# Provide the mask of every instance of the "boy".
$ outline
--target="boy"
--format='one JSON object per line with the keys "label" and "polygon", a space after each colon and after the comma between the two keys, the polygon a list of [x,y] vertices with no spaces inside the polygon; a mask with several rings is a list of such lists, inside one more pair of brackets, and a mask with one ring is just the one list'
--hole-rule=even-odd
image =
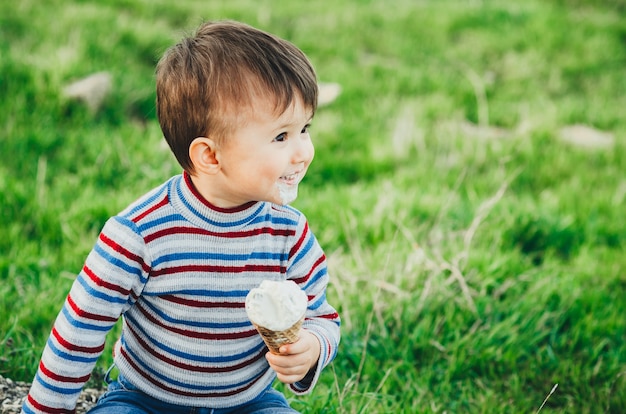
{"label": "boy", "polygon": [[[327,274],[325,256],[301,213],[288,205],[296,198],[298,186],[315,154],[308,130],[317,105],[317,85],[314,71],[302,52],[288,42],[243,24],[226,21],[202,24],[194,36],[184,39],[165,54],[157,66],[157,111],[163,134],[183,171],[108,220],[76,280],[55,323],[22,412],[72,413],[79,393],[103,349],[106,335],[121,315],[124,329],[114,351],[118,376],[90,413],[293,413],[284,396],[270,386],[276,377],[297,394],[310,392],[322,371],[334,358],[340,337],[338,313],[326,301]],[[306,319],[298,341],[282,347],[280,355],[270,354],[245,314],[245,295],[265,279],[294,281],[309,295]]]}

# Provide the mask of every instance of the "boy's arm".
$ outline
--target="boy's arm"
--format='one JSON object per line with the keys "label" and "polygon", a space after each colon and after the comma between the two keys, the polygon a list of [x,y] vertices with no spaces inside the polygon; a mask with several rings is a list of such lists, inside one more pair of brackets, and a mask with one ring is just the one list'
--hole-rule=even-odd
{"label": "boy's arm", "polygon": [[321,372],[335,357],[340,339],[340,318],[337,312],[326,300],[326,290],[329,280],[325,255],[315,237],[309,228],[307,223],[303,220],[298,227],[298,238],[290,254],[290,265],[288,271],[288,278],[292,279],[306,292],[309,302],[303,327],[316,336],[320,344],[320,356],[316,365],[301,381],[288,385],[295,394],[304,394],[310,392],[316,384]]}
{"label": "boy's arm", "polygon": [[88,256],[82,269],[75,281],[55,322],[41,358],[38,370],[22,409],[24,413],[73,413],[77,399],[84,384],[88,380],[95,365],[104,348],[106,335],[114,325],[122,313],[132,305],[140,293],[146,281],[148,266],[143,259],[145,247],[143,240],[136,231],[133,223],[118,217],[109,220],[104,227],[93,249]]}

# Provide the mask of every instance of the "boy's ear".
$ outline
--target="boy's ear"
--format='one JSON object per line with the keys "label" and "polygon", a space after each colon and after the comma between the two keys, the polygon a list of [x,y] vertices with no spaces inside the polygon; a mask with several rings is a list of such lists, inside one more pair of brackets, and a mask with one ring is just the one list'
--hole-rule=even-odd
{"label": "boy's ear", "polygon": [[206,137],[197,137],[191,142],[189,149],[189,156],[196,172],[202,172],[208,174],[214,174],[219,170],[220,166],[217,155],[217,145],[214,140]]}

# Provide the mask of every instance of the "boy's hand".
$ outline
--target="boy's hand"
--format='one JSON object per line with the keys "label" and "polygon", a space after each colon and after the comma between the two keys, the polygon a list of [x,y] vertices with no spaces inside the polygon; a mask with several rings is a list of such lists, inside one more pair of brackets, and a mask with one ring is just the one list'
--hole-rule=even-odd
{"label": "boy's hand", "polygon": [[278,379],[285,384],[292,384],[304,378],[311,368],[317,364],[320,354],[320,343],[316,336],[312,334],[305,329],[302,329],[298,342],[281,346],[279,355],[268,352],[265,356],[271,367],[277,374]]}

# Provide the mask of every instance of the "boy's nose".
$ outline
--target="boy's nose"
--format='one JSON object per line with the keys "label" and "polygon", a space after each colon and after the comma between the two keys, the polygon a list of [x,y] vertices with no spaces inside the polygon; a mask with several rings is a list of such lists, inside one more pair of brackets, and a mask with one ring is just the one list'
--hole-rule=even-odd
{"label": "boy's nose", "polygon": [[307,133],[306,136],[302,136],[295,140],[295,146],[292,158],[293,163],[299,163],[303,162],[307,164],[313,159],[314,153],[314,147],[310,138]]}

